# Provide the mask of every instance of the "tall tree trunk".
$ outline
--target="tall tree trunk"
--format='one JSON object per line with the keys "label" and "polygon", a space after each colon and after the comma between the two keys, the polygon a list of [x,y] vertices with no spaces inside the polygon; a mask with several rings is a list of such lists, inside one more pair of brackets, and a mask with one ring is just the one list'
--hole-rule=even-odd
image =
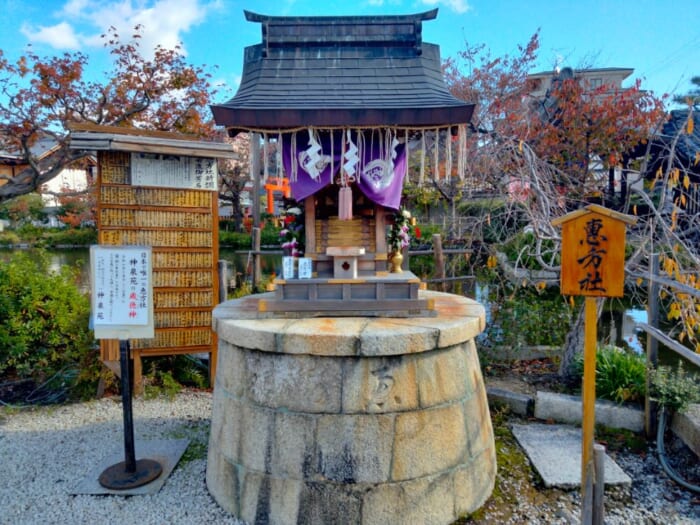
{"label": "tall tree trunk", "polygon": [[[585,336],[585,309],[583,304],[582,304],[566,338],[560,364],[559,373],[561,377],[570,378],[572,373],[572,366],[578,356],[583,353]],[[596,303],[597,311],[596,320],[600,317],[602,311],[603,301],[599,299]]]}

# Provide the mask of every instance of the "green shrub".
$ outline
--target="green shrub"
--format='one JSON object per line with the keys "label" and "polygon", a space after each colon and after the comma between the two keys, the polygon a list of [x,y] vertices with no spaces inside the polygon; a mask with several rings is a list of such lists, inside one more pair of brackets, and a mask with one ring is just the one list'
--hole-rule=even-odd
{"label": "green shrub", "polygon": [[220,246],[235,249],[251,249],[252,245],[251,235],[243,232],[225,231],[219,231],[219,242]]}
{"label": "green shrub", "polygon": [[280,233],[281,228],[277,226],[271,221],[266,221],[261,232],[261,246],[281,246]]}
{"label": "green shrub", "polygon": [[486,330],[480,337],[487,346],[504,346],[516,350],[524,346],[559,346],[563,345],[571,323],[572,311],[566,300],[554,289],[540,289],[530,286],[513,287],[509,285],[500,286],[489,286],[490,318],[487,322]]}
{"label": "green shrub", "polygon": [[[614,401],[618,403],[631,402],[642,402],[646,393],[646,362],[644,356],[639,355],[621,348],[610,345],[599,348],[596,354],[596,393],[598,397]],[[579,355],[573,366],[574,376],[583,378],[583,356]]]}
{"label": "green shrub", "polygon": [[36,242],[41,239],[44,232],[43,228],[38,227],[33,225],[29,223],[25,223],[14,230],[17,234],[22,240],[22,241],[31,243]]}
{"label": "green shrub", "polygon": [[172,399],[181,391],[183,385],[198,388],[206,388],[208,384],[207,371],[206,366],[199,363],[194,357],[187,355],[176,355],[148,358],[144,360],[144,396],[149,399],[162,396]]}
{"label": "green shrub", "polygon": [[83,227],[79,228],[71,228],[57,229],[46,231],[43,237],[45,244],[51,247],[60,246],[88,246],[97,243],[97,229],[89,227]]}
{"label": "green shrub", "polygon": [[12,255],[7,263],[0,267],[0,377],[30,378],[41,384],[57,374],[64,378],[60,387],[79,395],[96,384],[100,368],[92,332],[88,328],[90,306],[88,297],[80,292],[77,286],[77,270],[64,266],[58,273],[50,271],[48,258],[45,252],[38,250],[19,252]]}
{"label": "green shrub", "polygon": [[4,232],[0,232],[0,246],[4,246],[6,247],[15,245],[20,244],[21,240],[19,236],[15,233],[11,231],[6,231]]}
{"label": "green shrub", "polygon": [[650,370],[651,397],[661,405],[672,412],[684,412],[690,403],[691,404],[700,402],[700,382],[697,376],[687,373],[683,366],[683,362],[679,361],[676,369],[666,366],[660,366],[656,369]]}
{"label": "green shrub", "polygon": [[[518,267],[533,270],[541,270],[542,267],[535,256],[536,250],[536,236],[531,232],[521,232],[514,236],[506,243],[502,246],[502,250],[506,255],[509,261],[518,263]],[[551,265],[556,266],[560,264],[560,257],[559,250],[550,239],[543,240],[540,252],[542,253],[543,259]]]}

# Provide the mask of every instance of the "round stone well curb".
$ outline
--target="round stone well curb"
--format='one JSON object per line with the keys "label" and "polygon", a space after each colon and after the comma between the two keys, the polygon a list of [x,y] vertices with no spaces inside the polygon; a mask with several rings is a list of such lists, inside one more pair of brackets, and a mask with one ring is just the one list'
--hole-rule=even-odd
{"label": "round stone well curb", "polygon": [[248,523],[346,523],[369,524],[410,523],[447,524],[479,508],[492,493],[496,468],[493,432],[474,339],[484,328],[484,307],[469,299],[449,294],[422,291],[423,296],[434,300],[438,316],[426,318],[353,318],[256,319],[249,299],[230,301],[214,309],[214,327],[220,339],[206,479],[209,491],[222,507]]}

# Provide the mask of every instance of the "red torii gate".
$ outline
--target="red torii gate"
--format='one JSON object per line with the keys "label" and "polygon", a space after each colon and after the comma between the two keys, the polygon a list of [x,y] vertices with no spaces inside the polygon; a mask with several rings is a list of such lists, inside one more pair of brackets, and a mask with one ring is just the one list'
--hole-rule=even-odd
{"label": "red torii gate", "polygon": [[281,191],[286,199],[291,197],[291,188],[287,177],[270,177],[264,187],[267,193],[267,212],[270,214],[274,214],[274,200],[273,191]]}

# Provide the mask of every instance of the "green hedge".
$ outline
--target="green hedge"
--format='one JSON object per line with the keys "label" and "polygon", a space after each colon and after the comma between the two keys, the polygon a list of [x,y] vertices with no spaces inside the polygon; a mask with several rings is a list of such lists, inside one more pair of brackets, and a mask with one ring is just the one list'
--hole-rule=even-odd
{"label": "green hedge", "polygon": [[30,225],[25,225],[15,230],[0,232],[0,246],[11,246],[23,243],[27,243],[34,246],[41,247],[72,246],[88,246],[97,243],[97,229],[92,227],[70,228],[40,228]]}
{"label": "green hedge", "polygon": [[77,283],[77,270],[64,266],[59,273],[51,272],[47,254],[40,250],[14,253],[6,264],[0,266],[0,379],[30,378],[40,384],[58,375],[57,387],[81,397],[93,393],[99,375],[98,354],[92,332],[88,327],[90,307],[88,296],[80,292]]}
{"label": "green hedge", "polygon": [[[225,231],[219,230],[219,241],[220,247],[245,250],[252,248],[252,239],[249,233]],[[261,232],[261,246],[281,246],[279,233],[281,229],[270,222],[267,222]]]}

